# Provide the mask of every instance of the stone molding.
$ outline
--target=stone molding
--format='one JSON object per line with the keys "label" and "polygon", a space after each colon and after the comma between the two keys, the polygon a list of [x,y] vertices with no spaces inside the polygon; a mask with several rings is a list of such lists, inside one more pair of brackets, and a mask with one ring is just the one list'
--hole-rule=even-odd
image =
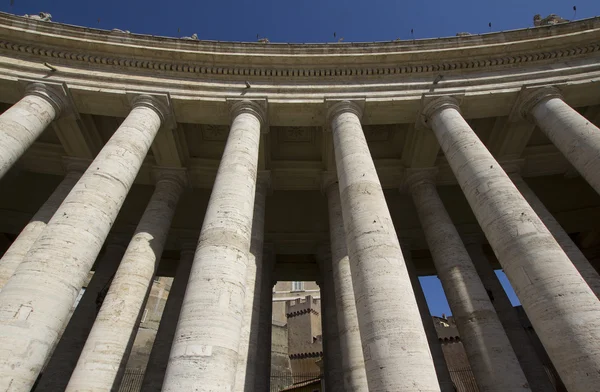
{"label": "stone molding", "polygon": [[227,102],[229,105],[231,123],[239,115],[243,113],[248,113],[253,115],[259,120],[261,127],[261,133],[268,133],[269,129],[268,122],[268,102],[266,98],[260,99],[236,99],[228,98]]}
{"label": "stone molding", "polygon": [[182,188],[187,187],[189,183],[188,176],[186,168],[180,168],[154,167],[151,173],[153,178],[156,185],[160,182],[169,182],[173,183]]}
{"label": "stone molding", "polygon": [[175,117],[173,112],[169,93],[161,93],[143,92],[127,91],[126,95],[133,110],[135,107],[146,107],[151,109],[157,113],[161,119],[161,128],[171,129],[175,128]]}
{"label": "stone molding", "polygon": [[364,111],[365,98],[356,98],[354,99],[346,99],[342,100],[334,99],[326,99],[325,102],[327,110],[326,119],[327,128],[328,130],[333,119],[343,113],[353,113],[361,120],[363,115]]}
{"label": "stone molding", "polygon": [[89,166],[92,162],[92,160],[83,158],[71,157],[63,156],[62,159],[63,165],[67,174],[68,175],[72,173],[77,173],[81,175],[87,170]]}
{"label": "stone molding", "polygon": [[422,168],[406,169],[403,184],[400,190],[411,190],[414,186],[425,183],[433,185],[435,188],[436,184],[436,178],[439,171],[437,167],[433,167],[429,168]]}
{"label": "stone molding", "polygon": [[512,113],[513,117],[526,119],[531,121],[530,116],[530,111],[538,104],[552,98],[558,98],[563,99],[561,92],[556,86],[523,86],[513,108]]}
{"label": "stone molding", "polygon": [[525,160],[523,159],[515,159],[517,160],[513,160],[503,161],[499,162],[502,168],[509,177],[516,175],[520,176],[520,174],[525,164]]}

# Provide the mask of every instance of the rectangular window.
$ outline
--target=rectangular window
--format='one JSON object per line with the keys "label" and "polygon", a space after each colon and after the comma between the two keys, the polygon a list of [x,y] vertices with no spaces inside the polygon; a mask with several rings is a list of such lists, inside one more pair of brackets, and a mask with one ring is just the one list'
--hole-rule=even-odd
{"label": "rectangular window", "polygon": [[292,283],[292,291],[304,291],[304,282],[294,281]]}
{"label": "rectangular window", "polygon": [[143,314],[143,316],[140,323],[144,323],[146,320],[148,312],[148,308],[145,308]]}

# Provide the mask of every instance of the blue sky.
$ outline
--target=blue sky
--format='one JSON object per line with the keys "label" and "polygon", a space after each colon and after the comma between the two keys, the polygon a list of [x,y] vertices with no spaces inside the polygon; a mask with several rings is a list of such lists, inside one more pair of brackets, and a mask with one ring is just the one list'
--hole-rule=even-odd
{"label": "blue sky", "polygon": [[[574,17],[573,6],[577,5],[577,19],[600,15],[600,0],[506,0],[500,1],[478,0],[429,1],[353,0],[229,0],[207,1],[173,0],[1,0],[0,11],[22,15],[26,13],[51,12],[54,21],[105,29],[118,28],[138,33],[178,37],[197,33],[201,39],[243,41],[255,41],[257,35],[269,38],[271,42],[333,42],[342,37],[346,41],[384,41],[398,38],[411,39],[410,30],[414,29],[415,38],[427,38],[454,35],[458,32],[483,33],[491,31],[487,24],[492,23],[492,31],[507,30],[532,26],[532,15],[555,13],[569,19]],[[332,37],[335,31],[337,38]]]}

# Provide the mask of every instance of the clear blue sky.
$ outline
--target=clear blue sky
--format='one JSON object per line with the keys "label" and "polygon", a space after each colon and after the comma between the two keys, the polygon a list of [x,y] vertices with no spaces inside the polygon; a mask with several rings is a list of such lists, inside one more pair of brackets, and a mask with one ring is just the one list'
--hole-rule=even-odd
{"label": "clear blue sky", "polygon": [[221,0],[213,1],[169,0],[0,0],[0,11],[18,14],[36,14],[41,11],[51,12],[54,21],[105,29],[118,28],[138,33],[168,36],[188,36],[196,32],[201,39],[244,41],[256,41],[256,34],[269,38],[271,42],[334,42],[333,32],[346,41],[384,41],[398,38],[411,39],[410,30],[414,29],[415,38],[452,36],[459,32],[482,33],[489,32],[488,22],[492,22],[492,31],[507,30],[532,26],[533,15],[538,13],[543,16],[554,13],[568,19],[574,18],[573,6],[577,5],[577,19],[600,15],[600,0],[512,0],[492,1],[486,0],[418,1],[366,0]]}
{"label": "clear blue sky", "polygon": [[[136,33],[175,37],[186,36],[197,33],[200,39],[231,41],[256,41],[256,36],[268,37],[271,42],[334,42],[343,37],[345,42],[383,41],[412,38],[410,31],[414,29],[414,38],[453,36],[458,32],[485,33],[490,31],[488,23],[492,23],[491,31],[498,31],[531,27],[533,16],[538,13],[544,17],[552,12],[570,20],[574,17],[573,5],[577,7],[576,19],[600,15],[600,0],[506,0],[500,1],[478,0],[430,1],[354,0],[228,0],[206,1],[176,0],[0,0],[0,11],[18,14],[36,14],[41,11],[50,12],[56,22],[106,29],[118,28]],[[432,315],[451,314],[437,277],[425,277],[422,281]],[[519,304],[504,274],[499,272],[499,276],[513,303]]]}

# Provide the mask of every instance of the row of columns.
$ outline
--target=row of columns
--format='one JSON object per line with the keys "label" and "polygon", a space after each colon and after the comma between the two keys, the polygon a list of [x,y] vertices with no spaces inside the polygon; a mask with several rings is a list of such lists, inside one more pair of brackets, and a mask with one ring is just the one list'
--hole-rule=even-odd
{"label": "row of columns", "polygon": [[[343,380],[332,378],[330,386],[375,391],[404,390],[439,391],[447,386],[444,373],[436,370],[405,261],[361,125],[362,105],[347,100],[331,104],[328,115],[333,136],[338,185],[327,187],[331,229],[331,261],[322,267],[332,285],[324,291],[325,311],[331,336],[339,335],[337,350],[342,353],[338,373]],[[239,101],[232,103],[232,123],[191,265],[180,311],[173,338],[162,386],[163,391],[198,390],[263,390],[265,361],[255,339],[268,339],[263,316],[270,304],[271,277],[263,259],[264,189],[257,185],[259,139],[267,115],[264,101]],[[166,97],[143,94],[132,99],[133,110],[76,183],[61,184],[47,210],[54,210],[53,216],[23,233],[31,243],[19,262],[7,263],[7,280],[0,293],[0,387],[16,391],[29,391],[60,335],[74,301],[103,244],[157,132],[171,116]],[[432,129],[476,217],[565,384],[574,391],[587,391],[599,384],[600,348],[595,342],[600,338],[600,304],[593,290],[595,279],[581,261],[571,260],[563,249],[570,244],[558,243],[536,213],[461,116],[457,101],[448,96],[427,101],[423,111],[427,125]],[[156,189],[120,263],[69,381],[66,390],[110,390],[118,382],[148,292],[185,179],[180,172],[158,179]],[[470,257],[435,190],[434,182],[419,173],[409,177],[409,184],[440,278],[445,287],[480,388],[491,391],[531,389],[508,337]],[[549,94],[524,94],[522,106],[555,143],[576,146],[585,141],[586,153],[563,152],[592,185],[599,172],[596,145],[600,133],[558,97],[555,89]],[[35,84],[24,99],[0,117],[1,168],[8,168],[60,112],[57,96]],[[148,385],[161,383],[148,379]]]}

